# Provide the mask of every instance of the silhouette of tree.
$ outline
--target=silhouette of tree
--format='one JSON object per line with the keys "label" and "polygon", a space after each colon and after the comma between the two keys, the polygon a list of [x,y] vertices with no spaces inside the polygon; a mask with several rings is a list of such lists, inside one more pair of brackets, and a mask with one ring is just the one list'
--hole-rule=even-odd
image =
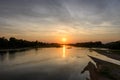
{"label": "silhouette of tree", "polygon": [[74,46],[81,47],[90,47],[88,48],[97,47],[102,47],[103,45],[101,41],[96,41],[98,42],[90,42],[78,43],[74,44]]}
{"label": "silhouette of tree", "polygon": [[10,37],[8,41],[5,37],[1,37],[3,38],[0,38],[0,49],[9,49],[7,48],[11,49],[20,48],[33,47],[60,47],[60,44],[54,43],[46,43],[35,41],[29,41],[21,39],[17,39],[13,37]]}
{"label": "silhouette of tree", "polygon": [[116,49],[120,49],[120,41],[112,42],[106,44],[102,44],[102,42],[101,41],[97,41],[95,42],[86,42],[82,43],[70,44],[70,45],[78,47],[82,47],[95,48],[103,48]]}
{"label": "silhouette of tree", "polygon": [[120,49],[120,41],[115,41],[117,42],[112,42],[105,44],[105,47],[111,49]]}
{"label": "silhouette of tree", "polygon": [[5,37],[1,37],[3,38],[0,38],[0,48],[8,48],[8,41],[9,40],[5,39]]}

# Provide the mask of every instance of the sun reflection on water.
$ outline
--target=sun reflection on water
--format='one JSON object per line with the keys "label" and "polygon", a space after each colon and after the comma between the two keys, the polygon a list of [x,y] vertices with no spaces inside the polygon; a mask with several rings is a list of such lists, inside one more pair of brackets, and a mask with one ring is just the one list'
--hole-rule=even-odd
{"label": "sun reflection on water", "polygon": [[66,56],[66,47],[67,46],[63,45],[63,53],[62,57],[65,58]]}

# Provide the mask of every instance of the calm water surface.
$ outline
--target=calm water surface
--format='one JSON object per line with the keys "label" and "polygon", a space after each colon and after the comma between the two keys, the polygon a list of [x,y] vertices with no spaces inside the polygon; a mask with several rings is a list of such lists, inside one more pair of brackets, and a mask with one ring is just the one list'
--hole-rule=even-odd
{"label": "calm water surface", "polygon": [[93,51],[88,50],[90,49],[84,48],[78,48],[72,47],[71,49],[67,46],[64,45],[62,48],[46,48],[32,49],[27,51],[11,53],[8,53],[0,55],[0,80],[86,80],[86,77],[90,78],[89,77],[89,73],[87,70],[85,73],[81,74],[81,72],[84,68],[90,61],[94,63],[90,57],[88,57],[88,55],[93,56],[100,59],[114,63],[120,65],[120,61],[115,60],[102,55]]}

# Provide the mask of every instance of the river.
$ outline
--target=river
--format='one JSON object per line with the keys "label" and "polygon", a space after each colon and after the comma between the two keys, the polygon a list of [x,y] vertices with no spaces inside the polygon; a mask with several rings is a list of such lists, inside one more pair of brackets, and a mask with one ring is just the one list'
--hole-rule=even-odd
{"label": "river", "polygon": [[96,52],[86,48],[82,48],[70,47],[63,45],[63,47],[59,48],[43,48],[33,49],[25,51],[8,53],[2,54],[0,56],[0,80],[86,80],[86,77],[90,78],[89,77],[89,73],[87,70],[86,72],[82,74],[81,72],[84,68],[90,61],[94,63],[95,65],[95,62],[87,55],[93,56],[100,59],[114,63],[120,65],[120,61],[115,60],[107,57]]}

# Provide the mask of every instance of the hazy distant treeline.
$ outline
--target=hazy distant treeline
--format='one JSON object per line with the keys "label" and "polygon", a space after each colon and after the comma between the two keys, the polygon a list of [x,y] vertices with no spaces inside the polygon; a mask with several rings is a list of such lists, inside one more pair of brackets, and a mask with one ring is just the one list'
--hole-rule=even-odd
{"label": "hazy distant treeline", "polygon": [[110,49],[119,49],[120,51],[120,41],[115,41],[117,42],[112,42],[105,44],[105,48],[106,47]]}
{"label": "hazy distant treeline", "polygon": [[[29,41],[21,39],[17,39],[13,37],[11,37],[8,39],[7,39],[4,37],[0,37],[0,49],[10,49],[19,48],[34,47],[59,47],[62,45],[55,43],[46,43],[35,41]],[[100,41],[95,41],[97,42],[86,42],[73,44],[69,44],[72,46],[81,47],[96,48],[103,48],[116,49],[120,49],[120,41],[112,42],[104,44]]]}
{"label": "hazy distant treeline", "polygon": [[79,47],[83,47],[96,48],[103,48],[116,49],[120,49],[120,41],[112,42],[111,42],[104,44],[100,41],[96,41],[98,42],[86,42],[82,43],[70,44],[73,46]]}
{"label": "hazy distant treeline", "polygon": [[21,39],[17,39],[13,37],[12,37],[8,39],[7,39],[4,37],[0,37],[0,49],[9,49],[20,48],[33,47],[60,47],[60,45],[56,43],[46,43],[35,41],[29,41]]}

